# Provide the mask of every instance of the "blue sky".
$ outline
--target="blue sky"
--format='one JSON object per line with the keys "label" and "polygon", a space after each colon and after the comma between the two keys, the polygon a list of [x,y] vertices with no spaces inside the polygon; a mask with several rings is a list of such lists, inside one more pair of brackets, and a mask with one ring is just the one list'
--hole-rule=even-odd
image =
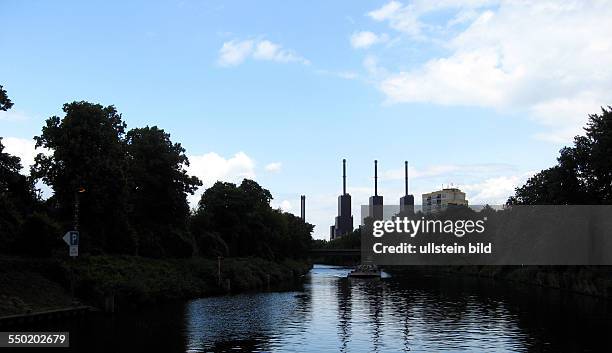
{"label": "blue sky", "polygon": [[580,132],[588,113],[597,112],[599,106],[610,104],[612,82],[611,5],[606,2],[548,2],[522,3],[499,1],[306,1],[129,1],[0,1],[0,81],[16,105],[11,111],[0,114],[0,132],[8,151],[21,156],[27,165],[34,155],[32,136],[39,134],[44,118],[61,113],[61,104],[80,99],[118,107],[129,127],[159,125],[185,146],[192,162],[190,171],[203,179],[207,187],[217,180],[239,181],[243,177],[254,178],[275,195],[274,204],[299,215],[299,194],[307,194],[307,219],[316,225],[316,237],[327,237],[336,209],[336,197],[341,190],[341,158],[348,159],[349,191],[353,196],[353,212],[358,219],[359,207],[372,192],[373,159],[379,159],[380,187],[386,203],[396,203],[403,193],[402,180],[403,160],[410,160],[412,191],[418,204],[421,194],[451,183],[465,190],[471,203],[500,203],[532,173],[554,164],[558,150]]}

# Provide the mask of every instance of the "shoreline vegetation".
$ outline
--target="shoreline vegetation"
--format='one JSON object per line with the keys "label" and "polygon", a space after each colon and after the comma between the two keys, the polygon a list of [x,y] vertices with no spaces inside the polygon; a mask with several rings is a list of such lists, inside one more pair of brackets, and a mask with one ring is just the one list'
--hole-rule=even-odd
{"label": "shoreline vegetation", "polygon": [[[279,262],[270,261],[259,258],[226,258],[221,261],[221,286],[217,278],[218,260],[207,258],[172,259],[155,259],[125,255],[101,255],[85,257],[75,260],[67,258],[59,259],[39,259],[16,257],[0,257],[0,316],[22,314],[70,307],[74,305],[88,305],[104,310],[106,298],[113,297],[115,311],[129,310],[175,300],[185,300],[203,297],[260,290],[277,290],[294,287],[312,266],[307,262],[287,259]],[[74,301],[71,294],[72,282],[74,286]]]}
{"label": "shoreline vegetation", "polygon": [[612,266],[534,266],[527,266],[404,266],[386,267],[384,270],[395,276],[413,275],[417,274],[426,276],[430,275],[447,276],[466,276],[490,279],[508,284],[516,283],[553,289],[576,294],[587,295],[609,300],[612,299]]}

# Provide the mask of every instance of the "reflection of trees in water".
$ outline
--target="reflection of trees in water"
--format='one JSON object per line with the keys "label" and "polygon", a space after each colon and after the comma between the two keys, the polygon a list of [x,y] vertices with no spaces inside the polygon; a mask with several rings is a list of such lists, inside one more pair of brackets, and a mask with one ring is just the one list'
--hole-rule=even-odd
{"label": "reflection of trees in water", "polygon": [[609,351],[612,346],[612,302],[599,298],[559,291],[554,289],[549,289],[517,284],[501,293],[499,289],[496,294],[504,296],[508,310],[520,330],[525,333],[523,344],[531,351],[548,351],[552,352],[569,351]]}
{"label": "reflection of trees in water", "polygon": [[603,347],[612,347],[612,304],[600,299],[556,290],[505,282],[497,282],[481,278],[441,275],[425,276],[420,273],[403,279],[395,278],[390,281],[385,305],[393,305],[392,316],[399,318],[410,317],[421,341],[437,341],[436,345],[447,347],[480,344],[483,351],[493,347],[533,351],[599,351]]}
{"label": "reflection of trees in water", "polygon": [[372,331],[371,335],[372,349],[373,352],[379,352],[381,341],[381,334],[383,307],[383,299],[385,295],[383,283],[379,280],[366,280],[361,283],[367,298],[369,313],[369,318],[371,323]]}
{"label": "reflection of trees in water", "polygon": [[269,337],[263,336],[258,337],[256,336],[243,339],[221,340],[215,341],[214,344],[205,346],[204,348],[206,352],[224,353],[235,352],[255,352],[260,351],[268,346]]}
{"label": "reflection of trees in water", "polygon": [[302,284],[295,289],[300,292],[294,296],[295,300],[295,308],[292,315],[289,317],[293,322],[302,326],[303,327],[307,327],[312,320],[312,295],[313,295],[311,279],[308,275]]}
{"label": "reflection of trees in water", "polygon": [[186,336],[188,344],[187,348],[193,350],[211,350],[216,352],[235,351],[255,351],[270,350],[274,343],[279,343],[288,329],[297,332],[303,332],[309,323],[308,311],[311,310],[310,295],[290,293],[262,293],[200,299],[187,304],[186,316]]}
{"label": "reflection of trees in water", "polygon": [[384,297],[386,307],[391,307],[395,310],[390,310],[389,313],[398,324],[401,324],[401,330],[403,351],[407,352],[411,350],[410,345],[411,336],[410,329],[411,320],[414,314],[411,310],[415,302],[415,296],[413,291],[403,289],[395,282],[391,281],[387,283],[388,288],[387,292],[390,293]]}
{"label": "reflection of trees in water", "polygon": [[[169,304],[143,310],[127,311],[114,315],[110,315],[96,312],[89,315],[57,320],[24,323],[20,326],[10,327],[13,331],[70,332],[70,348],[63,348],[58,350],[65,352],[86,352],[97,353],[120,352],[185,352],[186,342],[184,335],[184,317],[181,305]],[[20,352],[47,352],[47,349],[21,349],[14,350]],[[0,352],[6,351],[0,348]]]}
{"label": "reflection of trees in water", "polygon": [[347,278],[343,278],[336,281],[337,285],[337,289],[336,293],[338,305],[338,326],[341,345],[339,349],[340,352],[346,352],[348,343],[350,341],[351,331],[352,306],[351,287],[349,280]]}

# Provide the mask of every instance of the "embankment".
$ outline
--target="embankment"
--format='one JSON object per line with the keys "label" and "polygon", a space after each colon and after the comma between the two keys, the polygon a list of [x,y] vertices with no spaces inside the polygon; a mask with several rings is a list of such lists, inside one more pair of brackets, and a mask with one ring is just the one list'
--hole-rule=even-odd
{"label": "embankment", "polygon": [[612,299],[612,266],[397,266],[397,267],[384,268],[391,273],[398,276],[409,272],[414,273],[448,275],[464,275],[495,279],[496,280],[521,283],[574,292],[589,295]]}
{"label": "embankment", "polygon": [[194,258],[188,259],[152,259],[134,256],[89,256],[76,259],[38,259],[14,257],[0,257],[0,316],[54,309],[69,306],[76,302],[103,308],[109,297],[113,298],[117,311],[172,300],[177,300],[235,292],[272,288],[295,283],[296,279],[309,271],[310,265],[304,262],[289,260],[275,262],[257,258],[226,258],[221,261],[221,285],[219,285],[217,259]]}

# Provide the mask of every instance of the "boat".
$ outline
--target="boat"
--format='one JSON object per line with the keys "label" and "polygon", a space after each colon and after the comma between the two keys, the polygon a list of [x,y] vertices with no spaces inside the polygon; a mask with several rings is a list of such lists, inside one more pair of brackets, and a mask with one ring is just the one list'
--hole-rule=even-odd
{"label": "boat", "polygon": [[381,278],[381,271],[376,265],[363,264],[358,266],[348,274],[348,278]]}

